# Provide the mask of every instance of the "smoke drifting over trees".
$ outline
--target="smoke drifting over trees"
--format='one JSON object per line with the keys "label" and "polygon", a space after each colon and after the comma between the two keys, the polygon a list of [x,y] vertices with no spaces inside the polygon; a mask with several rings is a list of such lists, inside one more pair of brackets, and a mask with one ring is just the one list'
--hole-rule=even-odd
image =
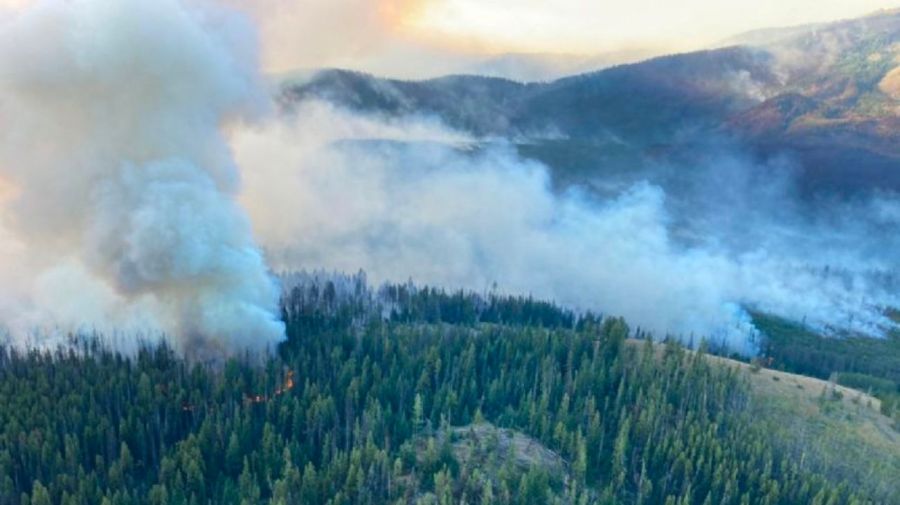
{"label": "smoke drifting over trees", "polygon": [[235,200],[240,178],[220,128],[257,114],[265,103],[259,89],[253,29],[233,13],[204,4],[177,0],[41,1],[0,26],[0,175],[13,188],[4,200],[3,221],[17,245],[7,247],[15,263],[3,266],[18,278],[6,280],[5,292],[17,291],[16,304],[5,303],[3,314],[17,336],[55,324],[61,331],[89,328],[170,335],[178,349],[189,354],[263,350],[283,339],[283,323],[276,317],[278,293],[252,237],[249,222]]}
{"label": "smoke drifting over trees", "polygon": [[622,316],[659,336],[671,333],[687,339],[711,338],[741,352],[754,353],[756,332],[747,309],[776,313],[832,333],[849,331],[878,336],[893,325],[881,310],[898,303],[891,274],[897,266],[887,247],[894,238],[875,233],[897,224],[896,201],[888,197],[835,208],[811,221],[795,208],[789,177],[777,166],[755,166],[727,149],[709,156],[708,165],[680,171],[680,191],[658,174],[625,185],[605,198],[581,189],[555,190],[544,165],[520,158],[510,144],[494,143],[488,148],[427,118],[386,119],[351,113],[319,101],[303,102],[293,117],[236,135],[233,143],[239,163],[248,171],[242,200],[276,269],[321,268],[355,271],[362,267],[375,281],[408,279],[443,286],[485,290],[495,282],[504,291],[552,299],[569,306]]}
{"label": "smoke drifting over trees", "polygon": [[[883,310],[898,304],[896,249],[900,209],[894,194],[824,206],[816,216],[796,207],[789,171],[777,164],[758,166],[733,149],[713,142],[700,167],[660,167],[659,172],[608,178],[605,192],[558,184],[545,166],[518,154],[515,138],[473,138],[426,116],[387,119],[377,114],[352,113],[319,100],[304,100],[291,116],[274,113],[259,81],[254,31],[244,18],[205,2],[116,0],[44,1],[0,24],[0,202],[3,206],[0,315],[18,341],[39,334],[94,329],[144,337],[168,334],[182,353],[223,354],[269,349],[284,338],[277,312],[279,289],[270,277],[262,251],[277,270],[328,268],[352,272],[363,269],[377,282],[403,280],[482,291],[497,283],[501,291],[549,299],[573,308],[623,316],[642,329],[692,339],[709,338],[748,354],[757,350],[750,310],[774,313],[834,334],[856,332],[878,336],[894,326]],[[261,126],[245,124],[264,116]]]}

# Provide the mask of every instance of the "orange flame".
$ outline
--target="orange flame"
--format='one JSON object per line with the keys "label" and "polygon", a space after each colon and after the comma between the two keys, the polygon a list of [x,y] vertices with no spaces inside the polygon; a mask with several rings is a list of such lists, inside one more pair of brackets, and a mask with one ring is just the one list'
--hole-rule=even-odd
{"label": "orange flame", "polygon": [[244,401],[248,404],[255,404],[264,403],[274,399],[290,390],[294,387],[295,383],[293,378],[295,373],[291,370],[287,370],[282,386],[275,389],[274,393],[271,397],[259,394],[255,395],[245,395]]}
{"label": "orange flame", "polygon": [[[271,397],[261,394],[250,395],[244,394],[244,404],[260,404],[273,400],[279,396],[294,388],[295,384],[294,377],[294,372],[291,370],[287,370],[282,386],[275,389],[274,393]],[[181,410],[185,412],[192,412],[196,410],[196,405],[195,405],[185,401],[181,403]]]}

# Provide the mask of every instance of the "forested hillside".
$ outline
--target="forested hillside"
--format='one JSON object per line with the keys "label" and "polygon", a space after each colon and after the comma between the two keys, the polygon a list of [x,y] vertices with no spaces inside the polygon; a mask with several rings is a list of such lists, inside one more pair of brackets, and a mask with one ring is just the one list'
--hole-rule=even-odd
{"label": "forested hillside", "polygon": [[286,81],[280,98],[288,110],[309,99],[325,100],[354,111],[385,117],[433,115],[452,127],[482,139],[511,138],[523,155],[549,165],[557,177],[570,184],[637,170],[645,178],[662,166],[695,166],[717,148],[748,152],[761,161],[787,156],[797,164],[803,188],[812,193],[866,194],[874,188],[900,190],[898,138],[898,106],[900,95],[900,11],[884,11],[867,17],[734,39],[735,46],[660,57],[547,82],[524,83],[478,76],[456,76],[420,81],[405,81],[340,70],[326,70],[299,81]]}
{"label": "forested hillside", "polygon": [[[900,120],[900,9],[861,18],[750,33],[727,45],[634,61],[643,48],[690,47],[772,20],[824,20],[840,12],[773,5],[763,17],[747,15],[755,6],[642,6],[632,1],[588,9],[585,2],[334,0],[0,0],[0,505],[900,505]],[[572,68],[601,69],[546,81],[518,82],[490,70],[539,63],[540,55],[500,56],[489,53],[504,50],[584,53]],[[486,75],[451,75],[420,81],[370,75],[428,75],[484,58]],[[612,67],[587,54],[621,48]]]}
{"label": "forested hillside", "polygon": [[800,458],[758,418],[747,374],[671,343],[625,345],[632,332],[622,319],[577,318],[560,308],[525,298],[489,297],[387,287],[378,298],[391,301],[395,308],[378,316],[363,282],[296,286],[282,304],[290,338],[271,359],[188,364],[163,347],[145,349],[132,358],[114,354],[83,338],[72,350],[24,353],[7,347],[0,354],[0,503],[4,504],[359,503],[630,503],[699,504],[896,503],[900,495],[890,462],[861,481],[814,454]]}

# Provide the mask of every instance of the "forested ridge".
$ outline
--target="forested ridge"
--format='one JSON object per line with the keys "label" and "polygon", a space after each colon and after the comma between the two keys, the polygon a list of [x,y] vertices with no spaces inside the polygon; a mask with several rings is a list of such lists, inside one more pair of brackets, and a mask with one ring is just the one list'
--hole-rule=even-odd
{"label": "forested ridge", "polygon": [[[621,318],[578,317],[553,305],[521,297],[455,295],[400,286],[386,287],[377,304],[364,286],[350,282],[341,296],[341,285],[298,286],[284,298],[283,313],[290,339],[263,363],[248,358],[216,363],[188,363],[164,346],[149,347],[128,358],[105,349],[95,341],[83,338],[66,350],[24,352],[7,346],[0,351],[0,504],[196,504],[217,503],[256,504],[503,503],[778,504],[898,503],[898,490],[884,492],[814,471],[808,462],[790,458],[748,413],[749,386],[745,377],[675,343],[625,345],[633,332]],[[525,469],[499,457],[498,471],[488,472],[477,461],[458,459],[451,445],[458,434],[487,423],[525,433],[562,458],[562,472],[538,464]]]}

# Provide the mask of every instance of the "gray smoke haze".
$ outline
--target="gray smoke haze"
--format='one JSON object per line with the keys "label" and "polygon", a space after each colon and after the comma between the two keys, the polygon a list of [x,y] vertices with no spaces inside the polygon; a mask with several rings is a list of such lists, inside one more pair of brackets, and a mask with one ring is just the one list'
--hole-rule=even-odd
{"label": "gray smoke haze", "polygon": [[279,292],[253,239],[256,235],[271,265],[280,270],[327,268],[353,272],[363,268],[375,282],[404,280],[483,291],[496,283],[503,292],[531,294],[577,308],[621,316],[655,334],[714,339],[747,354],[757,350],[749,309],[773,313],[833,334],[858,332],[876,336],[895,326],[884,314],[884,307],[900,306],[898,282],[900,206],[896,195],[877,195],[860,201],[822,201],[812,210],[797,200],[790,159],[759,165],[726,144],[714,143],[696,166],[660,166],[658,172],[597,181],[603,192],[577,187],[560,190],[544,165],[521,158],[512,144],[472,138],[425,116],[394,120],[352,114],[321,102],[303,103],[292,117],[272,117],[256,127],[245,123],[264,114],[268,98],[260,92],[253,31],[240,17],[200,0],[45,0],[0,24],[0,266],[0,316],[19,342],[85,328],[123,336],[124,346],[141,337],[167,334],[181,353],[205,355],[267,350],[284,338],[284,326],[276,317]]}
{"label": "gray smoke haze", "polygon": [[4,292],[0,313],[18,340],[41,334],[89,329],[149,335],[166,334],[178,350],[188,355],[219,355],[246,350],[263,351],[285,338],[283,324],[277,318],[278,291],[252,238],[250,223],[236,201],[240,177],[221,129],[260,114],[267,103],[259,89],[254,31],[242,18],[208,3],[173,0],[45,0],[0,23],[0,188],[3,213],[2,249]]}
{"label": "gray smoke haze", "polygon": [[704,165],[675,173],[678,185],[656,180],[631,180],[612,196],[602,197],[583,189],[554,191],[545,166],[520,158],[512,147],[498,142],[487,148],[427,117],[387,120],[353,114],[321,102],[305,102],[294,115],[233,136],[236,157],[247,173],[241,199],[274,267],[285,270],[324,268],[351,272],[363,268],[375,282],[407,280],[482,291],[496,282],[503,291],[553,299],[567,305],[622,316],[659,336],[672,333],[686,339],[708,337],[745,353],[754,353],[756,333],[747,310],[756,309],[784,316],[833,333],[849,331],[878,335],[893,326],[881,309],[898,304],[892,272],[897,270],[897,259],[887,247],[897,239],[872,232],[900,225],[900,204],[891,196],[837,207],[813,220],[795,208],[790,198],[791,180],[788,162],[759,167],[726,149],[710,155]]}

